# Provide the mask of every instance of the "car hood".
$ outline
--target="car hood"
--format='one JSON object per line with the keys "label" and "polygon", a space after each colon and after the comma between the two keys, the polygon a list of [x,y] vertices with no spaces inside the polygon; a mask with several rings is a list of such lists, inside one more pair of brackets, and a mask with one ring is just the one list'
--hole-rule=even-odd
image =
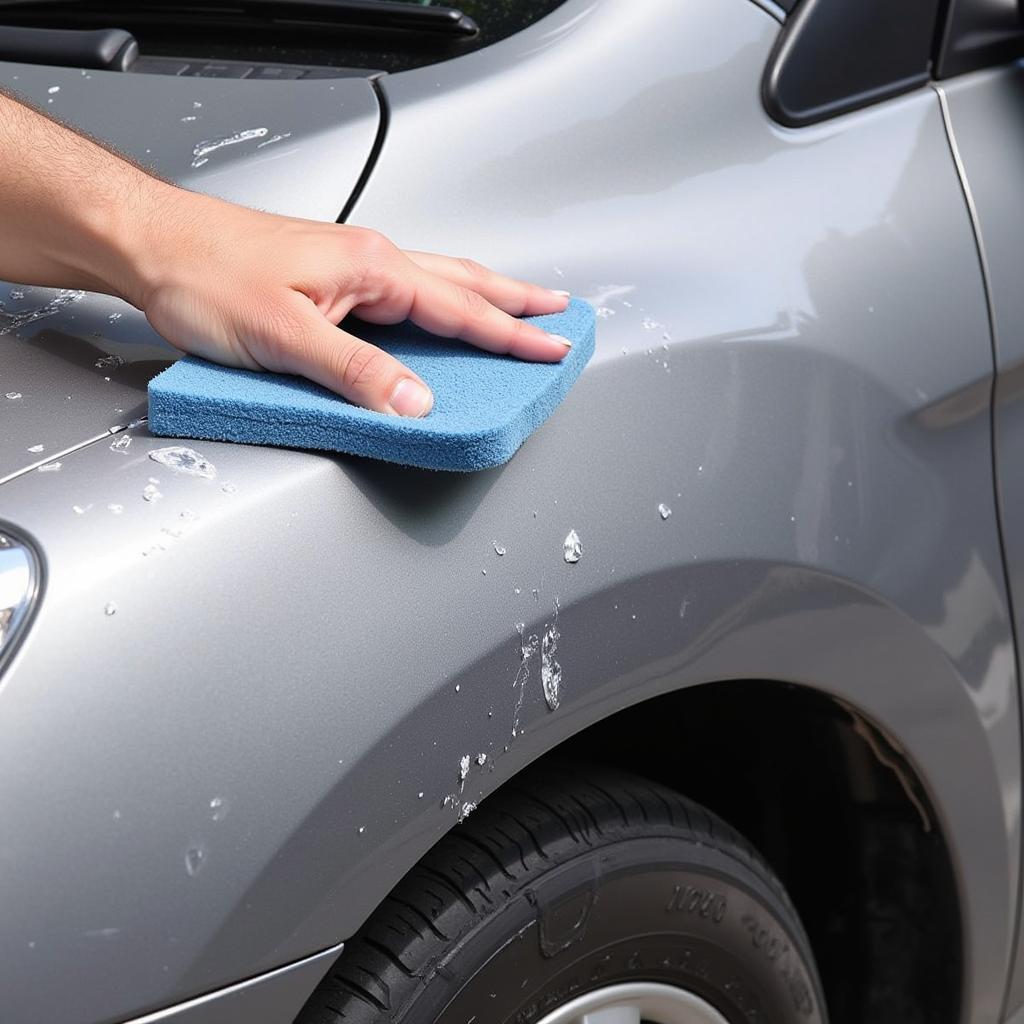
{"label": "car hood", "polygon": [[[0,84],[42,109],[114,147],[163,176],[185,186],[265,210],[327,221],[337,220],[367,164],[380,126],[380,109],[371,80],[361,77],[303,81],[263,81],[193,78],[46,67],[0,62]],[[177,355],[150,327],[141,312],[111,297],[0,283],[0,482],[36,464],[59,458],[61,453],[146,414],[147,381]]]}

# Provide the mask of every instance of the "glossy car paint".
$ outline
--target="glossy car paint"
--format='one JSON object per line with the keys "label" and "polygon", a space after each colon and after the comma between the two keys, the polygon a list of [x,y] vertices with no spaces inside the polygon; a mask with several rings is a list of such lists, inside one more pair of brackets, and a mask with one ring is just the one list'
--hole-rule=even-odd
{"label": "glossy car paint", "polygon": [[[297,960],[344,940],[468,804],[485,798],[522,767],[592,722],[659,693],[725,678],[784,679],[844,699],[883,728],[919,772],[955,860],[965,933],[965,1021],[999,1020],[1017,902],[1020,752],[1014,655],[995,513],[987,403],[992,367],[983,280],[936,93],[927,89],[808,130],[773,127],[758,103],[758,82],[779,23],[747,0],[652,0],[640,18],[609,0],[571,0],[548,19],[484,52],[383,80],[391,120],[382,153],[351,219],[386,231],[403,245],[449,250],[592,298],[603,310],[595,359],[562,407],[505,468],[471,476],[441,476],[348,458],[211,443],[195,445],[219,470],[215,481],[177,475],[146,457],[164,442],[135,427],[127,454],[110,451],[108,436],[65,457],[60,472],[23,472],[0,487],[0,516],[32,534],[46,559],[47,581],[37,617],[0,690],[0,890],[0,982],[14,1019],[96,1022],[148,1012]],[[557,620],[562,704],[548,710],[534,658],[524,681],[517,625],[538,634]],[[39,381],[32,403],[57,434],[65,405]],[[75,337],[80,324],[61,314],[27,329]],[[283,210],[296,189],[286,165],[271,185]],[[571,528],[583,539],[583,558],[567,565],[561,547]],[[99,371],[79,388],[90,402],[108,386]],[[150,476],[164,497],[142,500]],[[139,320],[125,326],[155,345]]]}
{"label": "glossy car paint", "polygon": [[[1021,473],[1021,456],[1024,434],[1024,297],[1021,293],[1021,247],[1024,236],[1024,210],[1019,197],[1019,185],[1024,179],[1024,141],[1016,130],[1024,97],[1024,72],[1018,64],[996,70],[972,74],[941,85],[952,132],[963,168],[989,284],[998,378],[994,421],[997,466],[1006,562],[1014,603],[1017,637],[1022,635],[1024,607],[1024,477]],[[1018,943],[1007,1007],[1009,1012],[1024,1005],[1024,948]]]}

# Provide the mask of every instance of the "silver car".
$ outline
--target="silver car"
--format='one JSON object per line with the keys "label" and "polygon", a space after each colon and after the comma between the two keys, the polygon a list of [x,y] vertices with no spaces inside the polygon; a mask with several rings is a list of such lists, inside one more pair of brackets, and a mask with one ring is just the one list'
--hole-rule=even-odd
{"label": "silver car", "polygon": [[1018,645],[1024,611],[1024,69],[1024,34],[1014,0],[467,0],[450,8],[385,0],[229,0],[219,3],[14,0],[0,10],[0,84],[184,186],[289,215],[367,224],[406,246],[462,255],[591,300],[598,313],[597,354],[562,406],[503,468],[470,475],[433,473],[325,453],[153,437],[146,428],[146,382],[177,355],[131,306],[103,296],[0,284],[0,1020],[5,1024],[633,1024],[1024,1023],[1024,943],[1020,942],[1022,768]]}

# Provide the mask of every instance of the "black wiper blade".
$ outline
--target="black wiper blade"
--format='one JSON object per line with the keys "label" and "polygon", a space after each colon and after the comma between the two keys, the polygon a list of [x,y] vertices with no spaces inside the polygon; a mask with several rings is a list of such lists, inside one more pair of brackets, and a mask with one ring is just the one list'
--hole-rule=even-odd
{"label": "black wiper blade", "polygon": [[[465,39],[479,34],[479,27],[473,19],[457,8],[429,6],[397,0],[216,0],[208,4],[185,0],[149,0],[140,8],[149,15],[164,12],[201,19],[203,15],[221,18],[234,16],[267,19],[294,24],[321,24],[340,27],[403,32]],[[33,10],[61,8],[96,11],[116,17],[119,12],[140,14],[139,0],[0,0],[0,9],[22,13]]]}

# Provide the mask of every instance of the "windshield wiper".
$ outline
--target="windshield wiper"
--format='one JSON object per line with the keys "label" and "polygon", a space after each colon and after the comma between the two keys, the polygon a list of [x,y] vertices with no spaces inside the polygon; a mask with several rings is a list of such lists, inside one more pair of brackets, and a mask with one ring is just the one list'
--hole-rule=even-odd
{"label": "windshield wiper", "polygon": [[318,24],[334,28],[350,27],[366,30],[394,31],[422,35],[464,39],[477,35],[480,29],[473,19],[457,8],[429,6],[397,0],[216,0],[208,4],[185,0],[149,0],[141,5],[135,0],[0,0],[0,11],[9,11],[23,17],[26,13],[45,10],[49,16],[61,8],[116,18],[119,13],[152,17],[161,14],[193,16],[199,22],[203,16],[222,18],[238,17],[300,25]]}

